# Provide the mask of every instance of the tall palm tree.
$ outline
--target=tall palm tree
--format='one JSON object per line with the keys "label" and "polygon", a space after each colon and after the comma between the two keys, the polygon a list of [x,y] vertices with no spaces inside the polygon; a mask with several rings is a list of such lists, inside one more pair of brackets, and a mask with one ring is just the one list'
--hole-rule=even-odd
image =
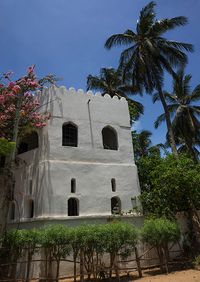
{"label": "tall palm tree", "polygon": [[[177,72],[177,78],[173,80],[173,89],[172,93],[164,91],[163,93],[168,104],[167,107],[169,112],[173,119],[172,124],[173,131],[175,136],[175,140],[178,145],[181,145],[178,151],[186,152],[190,154],[194,159],[197,159],[198,151],[196,147],[200,145],[200,122],[198,118],[200,115],[200,106],[196,105],[195,103],[200,100],[200,84],[198,84],[191,92],[190,83],[192,76],[190,75],[184,75],[184,70],[182,69]],[[159,116],[155,122],[156,129],[166,118],[166,114],[164,113]],[[160,100],[159,93],[155,93],[153,97],[154,102]]]}
{"label": "tall palm tree", "polygon": [[165,99],[162,90],[164,74],[164,70],[176,77],[176,75],[172,68],[187,63],[187,57],[184,51],[193,51],[193,46],[190,44],[168,40],[164,36],[165,33],[177,27],[187,24],[187,18],[181,16],[168,19],[157,20],[154,8],[156,4],[152,1],[141,10],[139,19],[136,26],[136,31],[127,30],[122,34],[117,34],[113,35],[107,39],[105,46],[108,50],[114,46],[125,45],[129,46],[121,54],[119,64],[119,68],[123,74],[123,78],[126,79],[127,75],[132,74],[132,84],[136,86],[142,93],[144,89],[150,94],[155,88],[159,93],[160,97],[166,116],[166,121],[169,134],[170,144],[173,153],[177,156],[177,151],[173,132],[170,117]]}
{"label": "tall palm tree", "polygon": [[134,87],[130,86],[125,83],[123,83],[121,77],[120,72],[116,70],[113,68],[101,68],[100,72],[100,76],[95,76],[89,75],[87,78],[87,90],[92,89],[98,90],[102,91],[102,95],[104,95],[107,93],[112,97],[115,95],[120,97],[124,97],[127,99],[128,103],[131,120],[131,122],[134,120],[138,119],[141,114],[143,114],[143,105],[140,103],[136,101],[131,99],[130,96],[136,93],[136,91]]}

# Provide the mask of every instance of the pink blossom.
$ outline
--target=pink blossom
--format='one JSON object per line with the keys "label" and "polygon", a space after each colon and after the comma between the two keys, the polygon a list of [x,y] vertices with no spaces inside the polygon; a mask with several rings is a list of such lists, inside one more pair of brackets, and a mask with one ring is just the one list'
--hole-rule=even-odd
{"label": "pink blossom", "polygon": [[37,82],[35,81],[31,81],[30,83],[29,81],[29,86],[32,87],[38,87],[39,86]]}
{"label": "pink blossom", "polygon": [[12,89],[16,84],[15,82],[11,81],[8,86],[8,88]]}
{"label": "pink blossom", "polygon": [[12,89],[15,94],[16,92],[16,94],[20,92],[21,88],[19,85],[15,85]]}
{"label": "pink blossom", "polygon": [[28,74],[33,73],[35,66],[36,65],[33,65],[27,68],[29,69],[27,70]]}

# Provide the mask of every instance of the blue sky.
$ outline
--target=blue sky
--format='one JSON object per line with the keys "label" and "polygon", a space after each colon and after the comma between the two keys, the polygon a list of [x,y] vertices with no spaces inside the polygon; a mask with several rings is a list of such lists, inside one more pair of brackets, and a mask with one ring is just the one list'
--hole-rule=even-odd
{"label": "blue sky", "polygon": [[[123,48],[118,48],[108,51],[104,49],[104,44],[106,40],[111,34],[124,32],[127,29],[135,29],[136,22],[138,18],[140,9],[150,1],[141,0],[27,0],[0,0],[0,31],[1,41],[0,64],[0,72],[4,72],[8,70],[14,71],[16,78],[24,74],[25,70],[29,65],[36,64],[36,70],[39,77],[49,73],[53,73],[58,77],[64,78],[61,84],[67,87],[86,88],[86,78],[88,74],[98,75],[100,67],[117,67],[119,57],[120,53]],[[193,43],[195,47],[195,53],[189,55],[189,64],[186,71],[193,74],[192,87],[200,82],[199,70],[200,58],[200,27],[199,22],[200,0],[158,0],[156,9],[157,13],[157,18],[170,17],[183,15],[189,18],[189,24],[174,31],[167,34],[167,38],[170,39]],[[143,99],[137,98],[145,105],[145,114],[135,126],[140,129],[147,129],[153,132],[153,143],[159,143],[164,140],[165,132],[165,125],[154,131],[153,125],[154,119],[163,111],[159,104],[153,105],[150,96],[144,95]],[[166,76],[165,89],[171,90],[171,79]]]}

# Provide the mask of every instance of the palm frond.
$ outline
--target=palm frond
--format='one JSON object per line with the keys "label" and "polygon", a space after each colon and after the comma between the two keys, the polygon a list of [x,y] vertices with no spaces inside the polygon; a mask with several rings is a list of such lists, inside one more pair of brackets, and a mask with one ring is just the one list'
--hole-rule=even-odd
{"label": "palm frond", "polygon": [[158,117],[154,123],[154,127],[157,129],[161,124],[163,122],[166,120],[166,116],[164,112],[163,114],[162,114]]}
{"label": "palm frond", "polygon": [[126,49],[122,52],[120,57],[119,66],[123,65],[128,63],[132,57],[133,55],[134,57],[134,51],[136,50],[137,46],[133,45],[135,46],[131,46],[131,47]]}
{"label": "palm frond", "polygon": [[194,106],[190,107],[194,114],[198,116],[200,116],[200,106]]}
{"label": "palm frond", "polygon": [[138,94],[138,88],[136,86],[128,85],[124,84],[126,85],[119,86],[118,89],[119,91],[125,93],[127,95],[134,95]]}
{"label": "palm frond", "polygon": [[169,19],[166,18],[166,19],[157,20],[151,28],[149,32],[151,36],[159,36],[168,31],[180,26],[186,25],[188,22],[187,18],[182,16],[178,16],[180,17],[176,17]]}
{"label": "palm frond", "polygon": [[156,101],[160,101],[160,96],[159,92],[157,92],[153,94],[152,99],[153,103],[158,102]]}
{"label": "palm frond", "polygon": [[144,108],[142,104],[136,101],[129,98],[127,98],[127,99],[129,110],[131,121],[132,122],[136,120],[139,120],[137,119],[141,116],[140,115],[144,113]]}
{"label": "palm frond", "polygon": [[192,77],[189,73],[188,75],[185,75],[183,81],[183,96],[187,97],[186,96],[189,98],[190,94],[190,89],[191,89],[189,84]]}
{"label": "palm frond", "polygon": [[87,80],[87,90],[93,90],[91,89],[100,90],[105,90],[105,85],[104,81],[97,76],[88,75]]}
{"label": "palm frond", "polygon": [[129,30],[124,33],[122,34],[115,34],[109,37],[106,41],[104,46],[106,49],[110,49],[115,46],[126,45],[128,45],[134,42],[135,36],[135,34],[131,31]]}
{"label": "palm frond", "polygon": [[144,34],[148,32],[148,31],[151,27],[154,21],[155,17],[155,13],[154,8],[156,5],[156,3],[152,1],[149,3],[141,10],[140,15],[139,21],[138,21],[136,29],[138,34]]}
{"label": "palm frond", "polygon": [[191,97],[190,95],[190,100],[191,102],[195,102],[200,100],[200,84],[198,84],[194,89],[192,92]]}
{"label": "palm frond", "polygon": [[194,50],[194,48],[192,44],[188,43],[181,42],[168,40],[164,39],[165,46],[166,44],[169,47],[174,48],[180,51],[184,51],[193,52]]}

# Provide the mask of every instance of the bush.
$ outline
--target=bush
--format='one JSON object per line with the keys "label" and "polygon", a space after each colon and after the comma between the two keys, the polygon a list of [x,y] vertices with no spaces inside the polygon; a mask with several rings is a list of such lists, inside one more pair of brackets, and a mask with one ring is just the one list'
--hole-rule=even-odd
{"label": "bush", "polygon": [[180,231],[179,227],[176,223],[176,222],[163,218],[158,218],[156,219],[150,219],[145,221],[141,233],[143,241],[156,248],[160,261],[160,265],[162,272],[163,270],[163,264],[165,264],[166,272],[168,272],[168,268],[169,254],[168,244],[171,242],[177,242],[180,237]]}
{"label": "bush", "polygon": [[158,218],[156,219],[150,219],[145,221],[142,230],[141,229],[142,238],[145,242],[155,247],[164,245],[169,243],[170,242],[177,242],[180,237],[180,230],[178,225],[173,221],[163,218]]}

